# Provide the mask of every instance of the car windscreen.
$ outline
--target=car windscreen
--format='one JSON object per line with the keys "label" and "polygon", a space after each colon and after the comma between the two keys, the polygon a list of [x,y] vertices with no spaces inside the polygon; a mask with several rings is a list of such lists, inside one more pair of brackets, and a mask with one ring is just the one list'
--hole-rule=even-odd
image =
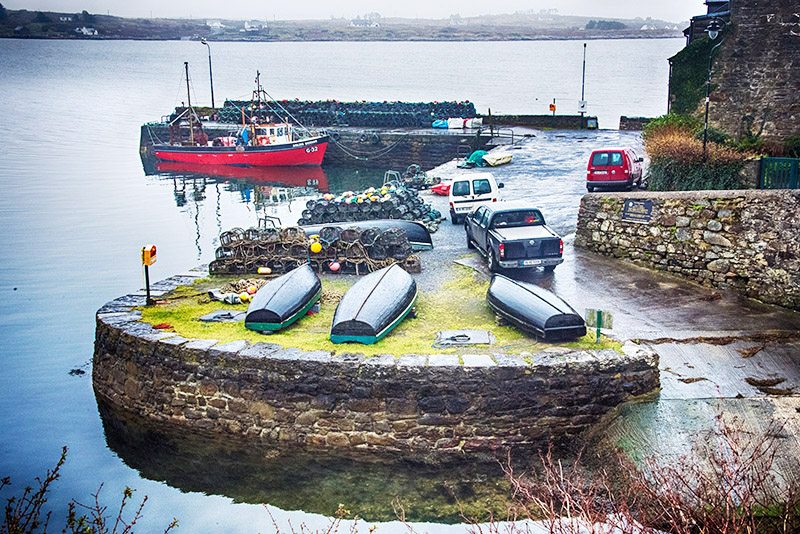
{"label": "car windscreen", "polygon": [[544,225],[544,219],[540,211],[535,209],[521,210],[497,213],[494,217],[491,224],[492,228],[498,228],[519,227]]}
{"label": "car windscreen", "polygon": [[453,196],[465,196],[470,194],[470,186],[469,181],[458,181],[453,183],[451,190]]}
{"label": "car windscreen", "polygon": [[622,165],[622,152],[598,152],[593,155],[591,161],[591,166],[597,166]]}

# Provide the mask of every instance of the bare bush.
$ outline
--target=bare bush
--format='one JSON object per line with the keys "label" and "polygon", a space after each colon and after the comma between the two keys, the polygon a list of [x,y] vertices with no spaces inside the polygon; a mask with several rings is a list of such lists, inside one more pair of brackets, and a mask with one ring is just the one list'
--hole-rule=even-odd
{"label": "bare bush", "polygon": [[[36,477],[37,489],[27,485],[21,496],[8,498],[4,512],[3,522],[0,526],[0,534],[46,534],[51,516],[51,512],[42,515],[50,486],[60,478],[60,470],[66,460],[67,447],[63,447],[60,458],[53,470],[48,470],[43,478]],[[126,487],[120,506],[115,517],[107,516],[107,506],[102,505],[99,496],[102,484],[97,492],[92,495],[94,503],[86,505],[74,500],[68,504],[68,511],[65,525],[61,534],[133,534],[133,529],[140,517],[147,499],[146,495],[129,521],[125,517],[125,509],[133,497],[134,490]],[[0,480],[0,490],[12,485],[9,477]],[[164,531],[165,534],[177,526],[178,521],[174,518]],[[86,513],[79,514],[78,509]]]}
{"label": "bare bush", "polygon": [[[508,461],[503,468],[513,486],[514,499],[530,519],[541,520],[551,534],[652,534],[666,532],[680,534],[784,534],[800,532],[800,485],[795,472],[781,477],[776,470],[776,441],[782,431],[782,425],[773,424],[763,433],[756,435],[746,434],[735,422],[719,417],[709,442],[669,466],[650,457],[640,469],[618,454],[622,478],[611,477],[603,468],[590,474],[579,460],[566,468],[549,453],[540,456],[541,467],[529,474],[517,475]],[[509,530],[517,534],[521,529]]]}

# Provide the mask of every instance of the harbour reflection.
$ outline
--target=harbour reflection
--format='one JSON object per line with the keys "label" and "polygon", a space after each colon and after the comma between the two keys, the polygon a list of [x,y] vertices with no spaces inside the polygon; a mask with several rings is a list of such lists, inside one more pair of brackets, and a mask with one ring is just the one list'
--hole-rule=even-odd
{"label": "harbour reflection", "polygon": [[245,181],[255,184],[270,184],[278,186],[309,188],[325,193],[329,190],[328,180],[322,168],[317,166],[263,167],[248,167],[224,165],[206,165],[172,162],[158,162],[155,166],[155,174],[161,174],[208,178],[236,179]]}
{"label": "harbour reflection", "polygon": [[403,508],[407,521],[451,523],[462,522],[459,505],[469,517],[486,518],[491,512],[496,517],[505,517],[510,489],[497,462],[466,462],[444,467],[400,464],[364,463],[317,454],[279,454],[274,450],[255,445],[244,445],[228,440],[186,435],[166,424],[146,421],[99,402],[98,406],[108,446],[131,468],[145,478],[164,482],[182,491],[226,496],[235,502],[271,505],[287,511],[296,510],[331,516],[340,503],[367,522],[396,521],[395,498]]}
{"label": "harbour reflection", "polygon": [[[259,219],[270,219],[283,226],[295,225],[307,201],[327,192],[336,193],[348,190],[361,190],[382,184],[384,172],[378,170],[355,168],[322,168],[318,166],[271,167],[245,167],[221,165],[206,165],[151,161],[145,167],[146,175],[172,184],[173,199],[177,208],[191,219],[195,227],[195,243],[198,261],[203,257],[203,249],[207,249],[209,238],[213,249],[218,245],[217,237],[223,230],[236,226],[257,226]],[[216,232],[211,236],[205,235],[209,224],[216,226]],[[210,202],[214,204],[213,216],[202,207]],[[225,193],[229,198],[223,199]]]}

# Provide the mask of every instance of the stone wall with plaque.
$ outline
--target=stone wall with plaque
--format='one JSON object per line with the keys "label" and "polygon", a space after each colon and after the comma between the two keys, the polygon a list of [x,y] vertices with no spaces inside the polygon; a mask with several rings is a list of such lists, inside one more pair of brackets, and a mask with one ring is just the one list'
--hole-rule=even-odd
{"label": "stone wall with plaque", "polygon": [[654,193],[649,192],[588,194],[583,197],[579,214],[575,244],[602,254],[616,257],[650,268],[675,274],[713,287],[732,288],[752,298],[800,310],[800,190],[740,190],[734,191],[705,191]]}

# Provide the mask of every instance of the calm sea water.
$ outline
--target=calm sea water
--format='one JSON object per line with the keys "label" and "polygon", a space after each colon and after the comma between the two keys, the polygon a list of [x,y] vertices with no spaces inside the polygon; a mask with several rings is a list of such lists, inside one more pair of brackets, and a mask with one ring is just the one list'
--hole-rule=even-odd
{"label": "calm sea water", "polygon": [[[141,286],[140,247],[157,242],[160,254],[152,275],[158,279],[211,260],[220,229],[253,225],[258,214],[277,214],[290,219],[300,203],[270,202],[269,191],[241,182],[189,180],[144,175],[138,153],[139,125],[167,113],[184,98],[182,62],[191,62],[195,102],[209,104],[206,48],[196,42],[81,42],[0,40],[0,229],[4,248],[0,265],[0,476],[11,476],[17,489],[54,464],[63,445],[70,447],[69,458],[50,501],[63,503],[74,497],[86,501],[103,481],[103,494],[111,505],[126,485],[150,496],[142,531],[162,529],[174,515],[181,520],[181,532],[252,532],[272,530],[263,507],[239,502],[267,502],[278,520],[323,527],[331,503],[352,501],[373,480],[392,478],[380,472],[371,478],[352,466],[331,475],[303,474],[306,486],[298,491],[299,475],[264,475],[236,478],[221,481],[208,473],[214,455],[157,456],[149,434],[104,427],[91,387],[90,368],[94,334],[94,312],[105,302]],[[248,97],[256,69],[262,72],[268,91],[276,98],[367,100],[472,100],[480,112],[544,114],[555,97],[559,112],[574,113],[581,90],[581,41],[511,43],[212,43],[216,99]],[[589,41],[585,90],[590,113],[598,116],[601,127],[615,128],[621,115],[657,116],[666,112],[667,58],[683,47],[683,40]],[[382,173],[328,172],[332,188],[379,179]],[[384,503],[416,482],[408,476],[393,486],[382,485],[375,491]],[[70,369],[85,369],[84,376],[70,376]],[[418,517],[434,520],[435,510]]]}

